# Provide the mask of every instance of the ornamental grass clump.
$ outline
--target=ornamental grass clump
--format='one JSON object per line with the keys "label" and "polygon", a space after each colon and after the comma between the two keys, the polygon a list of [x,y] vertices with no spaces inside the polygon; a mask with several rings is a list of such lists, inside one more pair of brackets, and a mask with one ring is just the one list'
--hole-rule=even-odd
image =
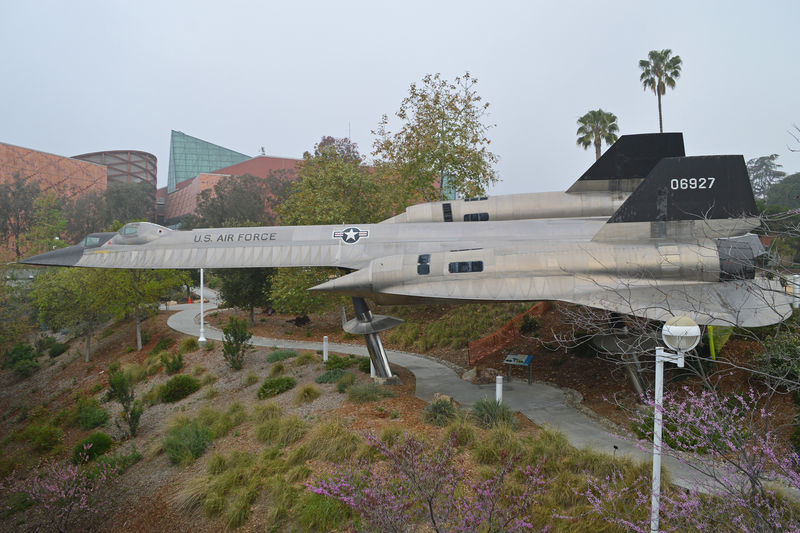
{"label": "ornamental grass clump", "polygon": [[452,401],[445,399],[439,398],[426,406],[423,411],[423,420],[429,424],[440,427],[445,427],[457,417],[457,410]]}
{"label": "ornamental grass clump", "polygon": [[489,429],[499,424],[504,423],[517,430],[519,425],[510,408],[504,403],[489,399],[484,397],[484,398],[474,403],[471,414],[476,423],[483,428]]}

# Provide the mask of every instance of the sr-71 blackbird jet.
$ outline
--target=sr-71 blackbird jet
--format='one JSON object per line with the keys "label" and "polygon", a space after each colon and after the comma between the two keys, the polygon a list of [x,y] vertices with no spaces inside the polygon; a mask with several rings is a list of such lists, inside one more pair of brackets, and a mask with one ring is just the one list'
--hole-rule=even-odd
{"label": "sr-71 blackbird jet", "polygon": [[765,250],[752,231],[760,224],[743,156],[731,155],[685,157],[681,133],[622,136],[567,192],[542,193],[419,204],[382,223],[175,230],[144,222],[126,224],[119,232],[91,234],[80,244],[23,260],[27,264],[112,268],[340,267],[351,272],[312,288],[352,296],[358,317],[343,325],[350,332],[364,334],[378,375],[385,377],[392,375],[377,333],[401,322],[390,317],[372,316],[363,298],[369,297],[380,303],[393,303],[558,300],[656,320],[683,313],[702,325],[762,326],[779,322],[789,315],[791,301],[778,282],[756,276],[756,260]]}

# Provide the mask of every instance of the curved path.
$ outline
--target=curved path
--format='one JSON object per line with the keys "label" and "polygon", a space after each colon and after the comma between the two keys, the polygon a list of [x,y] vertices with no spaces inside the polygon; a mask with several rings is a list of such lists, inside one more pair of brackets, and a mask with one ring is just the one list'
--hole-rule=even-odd
{"label": "curved path", "polygon": [[[551,427],[563,433],[572,445],[578,448],[586,447],[611,455],[618,454],[640,461],[650,461],[652,452],[642,450],[633,442],[610,432],[600,423],[574,407],[569,406],[566,392],[551,385],[535,382],[529,385],[522,379],[504,383],[503,400],[512,410],[519,411],[538,425]],[[477,385],[461,379],[453,369],[436,360],[417,354],[387,349],[390,362],[405,367],[416,376],[416,396],[429,403],[437,392],[451,396],[462,405],[467,406],[484,397],[494,398],[495,385]],[[200,303],[169,306],[169,310],[181,311],[170,316],[167,323],[172,329],[191,336],[199,336],[199,319]],[[662,460],[664,469],[668,471],[674,483],[689,488],[697,477],[696,471],[666,455]],[[251,340],[253,345],[303,350],[322,350],[322,342],[300,341],[267,338],[254,336]],[[366,345],[329,343],[330,352],[367,356]],[[205,335],[207,339],[222,340],[222,332],[205,324]],[[215,298],[212,294],[210,304],[206,304],[205,311],[216,308]]]}

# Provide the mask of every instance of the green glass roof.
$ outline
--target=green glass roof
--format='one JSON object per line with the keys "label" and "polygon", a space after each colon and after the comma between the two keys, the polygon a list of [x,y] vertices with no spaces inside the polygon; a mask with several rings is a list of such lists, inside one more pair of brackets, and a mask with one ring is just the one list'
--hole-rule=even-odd
{"label": "green glass roof", "polygon": [[178,184],[194,177],[199,173],[210,172],[251,159],[251,157],[197,138],[172,130],[171,135],[168,180],[168,193],[174,192]]}

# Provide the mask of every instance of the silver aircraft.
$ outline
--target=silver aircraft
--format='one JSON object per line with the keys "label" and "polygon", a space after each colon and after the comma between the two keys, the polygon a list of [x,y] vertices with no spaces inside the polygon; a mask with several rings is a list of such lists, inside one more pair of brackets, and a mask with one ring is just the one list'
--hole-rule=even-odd
{"label": "silver aircraft", "polygon": [[[363,299],[369,297],[380,303],[393,303],[558,300],[660,321],[682,313],[702,325],[762,326],[779,322],[791,314],[791,299],[776,281],[756,276],[756,261],[765,251],[758,238],[749,232],[760,225],[743,156],[684,156],[681,134],[661,136],[635,136],[636,143],[647,137],[661,143],[673,136],[672,147],[628,152],[621,156],[618,144],[632,141],[624,136],[612,148],[608,172],[591,174],[602,158],[568,192],[527,195],[528,207],[515,194],[493,203],[491,199],[427,204],[377,224],[224,228],[175,231],[147,222],[129,223],[118,232],[91,234],[80,244],[22,260],[26,264],[111,268],[339,267],[350,272],[311,289],[352,296],[357,317],[343,325],[348,332],[363,334],[379,376],[392,375],[378,333],[401,322],[395,318],[372,315]],[[587,210],[586,206],[606,204],[601,208]]]}

